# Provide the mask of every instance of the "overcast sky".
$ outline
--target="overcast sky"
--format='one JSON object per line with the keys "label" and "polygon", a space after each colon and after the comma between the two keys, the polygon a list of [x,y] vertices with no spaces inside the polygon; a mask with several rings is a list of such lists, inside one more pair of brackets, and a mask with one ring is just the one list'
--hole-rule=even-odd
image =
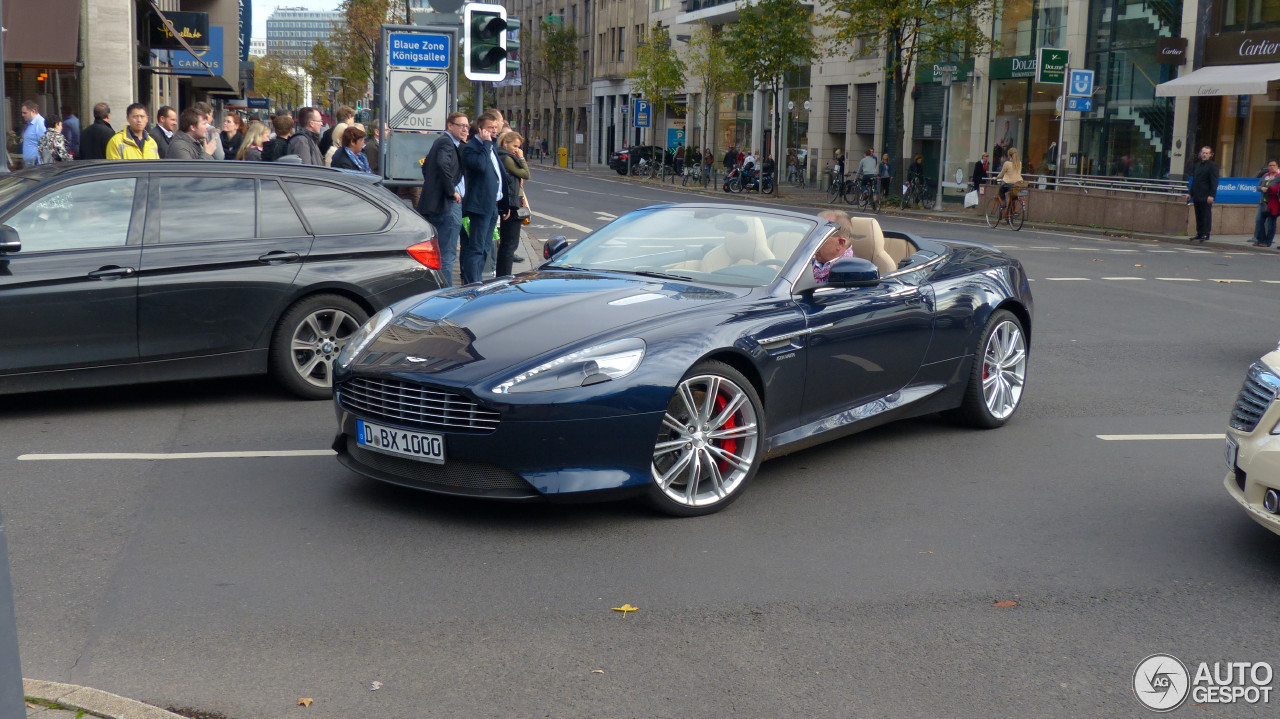
{"label": "overcast sky", "polygon": [[253,0],[252,12],[253,26],[253,38],[266,39],[266,21],[276,7],[305,8],[311,10],[335,10],[342,0],[304,0],[297,2],[278,2],[274,0]]}

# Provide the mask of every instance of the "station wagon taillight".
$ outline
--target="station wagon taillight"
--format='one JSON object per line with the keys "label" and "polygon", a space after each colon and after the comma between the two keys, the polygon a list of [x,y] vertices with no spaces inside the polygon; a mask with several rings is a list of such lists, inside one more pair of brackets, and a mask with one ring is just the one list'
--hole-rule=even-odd
{"label": "station wagon taillight", "polygon": [[407,249],[408,254],[421,264],[430,269],[437,270],[442,269],[441,259],[438,241],[434,238],[414,245]]}

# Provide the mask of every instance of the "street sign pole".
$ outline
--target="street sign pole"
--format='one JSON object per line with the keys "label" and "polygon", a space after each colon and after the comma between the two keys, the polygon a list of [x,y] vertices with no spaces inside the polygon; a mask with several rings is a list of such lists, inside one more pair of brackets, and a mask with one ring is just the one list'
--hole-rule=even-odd
{"label": "street sign pole", "polygon": [[1057,143],[1057,161],[1055,165],[1055,177],[1054,190],[1058,187],[1062,174],[1062,164],[1061,160],[1064,156],[1065,129],[1070,88],[1070,65],[1064,74],[1061,97],[1062,107],[1059,122],[1059,133]]}
{"label": "street sign pole", "polygon": [[27,714],[22,680],[11,577],[2,517],[0,517],[0,719],[23,719]]}

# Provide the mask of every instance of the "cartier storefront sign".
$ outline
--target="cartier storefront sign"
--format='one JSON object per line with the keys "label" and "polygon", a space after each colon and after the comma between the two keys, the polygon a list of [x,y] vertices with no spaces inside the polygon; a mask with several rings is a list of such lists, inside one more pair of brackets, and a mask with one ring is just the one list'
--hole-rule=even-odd
{"label": "cartier storefront sign", "polygon": [[1263,30],[1240,33],[1226,33],[1206,38],[1204,61],[1206,65],[1222,65],[1268,63],[1280,62],[1280,30]]}
{"label": "cartier storefront sign", "polygon": [[1166,38],[1161,37],[1157,41],[1158,63],[1164,65],[1186,65],[1187,39],[1182,37]]}

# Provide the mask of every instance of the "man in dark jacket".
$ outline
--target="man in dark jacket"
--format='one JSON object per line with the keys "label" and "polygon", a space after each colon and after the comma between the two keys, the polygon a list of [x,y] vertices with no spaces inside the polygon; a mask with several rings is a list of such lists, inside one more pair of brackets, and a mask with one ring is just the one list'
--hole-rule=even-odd
{"label": "man in dark jacket", "polygon": [[165,158],[178,124],[178,113],[172,106],[161,106],[157,112],[155,124],[149,132],[156,142],[158,151],[161,158]]}
{"label": "man in dark jacket", "polygon": [[441,269],[447,285],[452,285],[452,270],[458,255],[464,193],[462,143],[466,140],[469,124],[466,113],[455,112],[446,117],[446,133],[437,138],[422,163],[423,187],[416,210],[436,228],[441,259]]}
{"label": "man in dark jacket", "polygon": [[109,142],[116,133],[110,124],[110,107],[105,103],[98,103],[93,107],[94,123],[84,130],[81,137],[79,159],[90,160],[100,160],[106,158],[106,149]]}
{"label": "man in dark jacket", "polygon": [[289,139],[288,148],[288,154],[298,155],[302,164],[324,166],[323,156],[318,147],[323,121],[320,113],[317,109],[310,107],[305,107],[298,112],[298,120],[294,135]]}
{"label": "man in dark jacket", "polygon": [[1212,208],[1219,181],[1219,169],[1212,160],[1213,152],[1209,146],[1201,147],[1198,161],[1194,167],[1189,182],[1189,192],[1188,199],[1193,203],[1196,222],[1196,235],[1190,240],[1204,242],[1210,237],[1212,221]]}
{"label": "man in dark jacket", "polygon": [[989,154],[984,152],[980,160],[975,162],[971,177],[972,190],[979,190],[985,185],[990,169],[989,159]]}
{"label": "man in dark jacket", "polygon": [[276,161],[281,157],[288,154],[288,141],[294,130],[294,120],[287,115],[279,114],[271,117],[271,123],[276,136],[264,143],[262,153],[262,160],[268,162]]}
{"label": "man in dark jacket", "polygon": [[464,285],[482,280],[488,254],[493,252],[493,235],[498,219],[497,204],[502,195],[502,173],[494,148],[493,139],[502,122],[496,115],[486,112],[477,121],[476,133],[463,147],[465,190],[462,209],[470,228],[463,234],[461,246],[461,275]]}
{"label": "man in dark jacket", "polygon": [[164,159],[213,159],[204,151],[204,143],[208,135],[209,130],[203,115],[198,110],[189,107],[182,112],[179,118],[178,127],[179,131],[174,134],[165,155]]}

